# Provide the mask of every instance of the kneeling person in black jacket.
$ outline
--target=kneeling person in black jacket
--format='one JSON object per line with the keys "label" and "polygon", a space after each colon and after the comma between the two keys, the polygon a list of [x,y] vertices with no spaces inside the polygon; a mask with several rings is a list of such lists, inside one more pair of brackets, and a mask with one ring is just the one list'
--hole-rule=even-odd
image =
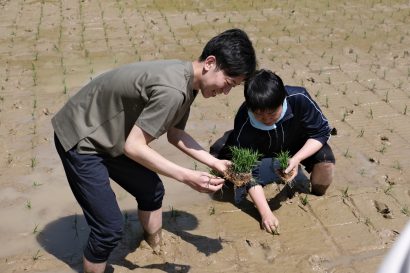
{"label": "kneeling person in black jacket", "polygon": [[268,70],[260,70],[246,83],[244,92],[245,101],[239,109],[234,122],[234,129],[226,134],[211,147],[211,153],[222,159],[231,159],[230,146],[250,148],[263,155],[260,162],[253,172],[253,176],[258,185],[246,187],[261,216],[263,228],[269,232],[274,232],[278,226],[279,222],[270,209],[263,191],[262,186],[273,182],[275,174],[271,163],[280,151],[289,151],[291,155],[285,174],[293,171],[293,175],[289,178],[290,182],[297,176],[300,163],[310,175],[311,193],[317,195],[324,195],[332,181],[335,163],[333,152],[327,143],[331,134],[331,129],[327,120],[317,104],[303,87],[284,86],[280,77]]}

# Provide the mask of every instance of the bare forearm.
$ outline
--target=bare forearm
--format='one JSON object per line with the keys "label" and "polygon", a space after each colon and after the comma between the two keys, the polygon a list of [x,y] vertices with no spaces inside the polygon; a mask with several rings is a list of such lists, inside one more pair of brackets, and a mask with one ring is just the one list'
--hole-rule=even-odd
{"label": "bare forearm", "polygon": [[322,148],[323,144],[320,142],[314,139],[308,139],[304,145],[293,157],[293,158],[298,160],[300,162],[314,154]]}
{"label": "bare forearm", "polygon": [[213,168],[216,161],[216,158],[211,155],[200,146],[199,143],[194,140],[190,135],[185,132],[181,130],[174,129],[173,133],[168,135],[168,139],[170,143],[171,143],[183,152],[191,157],[208,166],[209,167]]}
{"label": "bare forearm", "polygon": [[183,181],[186,173],[187,169],[180,166],[168,160],[154,150],[149,147],[150,146],[145,145],[141,145],[132,149],[126,149],[126,155],[133,160],[137,162],[147,168],[153,171],[171,178],[175,179],[179,181]]}
{"label": "bare forearm", "polygon": [[255,205],[256,206],[261,217],[261,225],[263,229],[270,233],[274,233],[277,232],[277,229],[279,225],[279,222],[272,212],[265,197],[263,189],[260,185],[257,185],[249,189],[249,193]]}
{"label": "bare forearm", "polygon": [[265,197],[263,189],[260,185],[258,185],[251,187],[249,190],[249,194],[253,201],[259,213],[262,217],[267,214],[272,213]]}

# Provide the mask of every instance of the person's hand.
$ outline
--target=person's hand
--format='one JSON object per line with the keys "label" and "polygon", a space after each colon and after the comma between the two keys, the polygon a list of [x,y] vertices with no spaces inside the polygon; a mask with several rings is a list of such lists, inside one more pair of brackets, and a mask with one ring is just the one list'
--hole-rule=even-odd
{"label": "person's hand", "polygon": [[232,165],[232,162],[228,160],[221,160],[217,159],[214,163],[212,167],[216,172],[222,176],[224,175],[229,167],[230,166]]}
{"label": "person's hand", "polygon": [[195,190],[202,193],[212,193],[217,191],[221,189],[224,183],[224,179],[222,178],[216,177],[208,173],[200,171],[189,170],[186,177],[182,182],[186,184]]}
{"label": "person's hand", "polygon": [[269,233],[274,234],[279,234],[278,227],[279,229],[279,222],[277,218],[277,217],[274,216],[272,212],[270,212],[265,215],[261,215],[262,218],[261,223],[262,228]]}
{"label": "person's hand", "polygon": [[291,181],[297,176],[298,172],[299,163],[301,163],[298,160],[292,157],[292,158],[289,159],[288,166],[285,171],[286,174],[291,172],[293,169],[293,175],[287,180],[290,181]]}

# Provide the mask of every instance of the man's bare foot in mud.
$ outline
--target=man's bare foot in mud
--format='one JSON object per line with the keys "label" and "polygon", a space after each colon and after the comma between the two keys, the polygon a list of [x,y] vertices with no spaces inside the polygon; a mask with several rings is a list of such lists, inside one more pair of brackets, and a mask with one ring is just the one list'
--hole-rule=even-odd
{"label": "man's bare foot in mud", "polygon": [[162,239],[162,229],[159,229],[159,230],[155,232],[152,234],[150,234],[144,231],[144,239],[152,249],[154,253],[155,254],[159,254],[161,253]]}

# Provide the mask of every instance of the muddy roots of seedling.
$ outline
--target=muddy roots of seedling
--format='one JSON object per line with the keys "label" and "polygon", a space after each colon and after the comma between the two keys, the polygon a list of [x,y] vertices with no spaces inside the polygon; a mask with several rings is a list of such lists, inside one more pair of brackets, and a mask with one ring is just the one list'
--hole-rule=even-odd
{"label": "muddy roots of seedling", "polygon": [[276,169],[275,171],[277,175],[281,178],[282,182],[288,183],[290,182],[290,178],[293,176],[294,172],[294,170],[292,170],[288,173],[285,173],[285,169]]}
{"label": "muddy roots of seedling", "polygon": [[224,176],[225,179],[231,181],[234,185],[236,187],[240,187],[244,186],[249,183],[252,179],[252,174],[250,173],[236,173],[231,167],[229,168],[228,168]]}

